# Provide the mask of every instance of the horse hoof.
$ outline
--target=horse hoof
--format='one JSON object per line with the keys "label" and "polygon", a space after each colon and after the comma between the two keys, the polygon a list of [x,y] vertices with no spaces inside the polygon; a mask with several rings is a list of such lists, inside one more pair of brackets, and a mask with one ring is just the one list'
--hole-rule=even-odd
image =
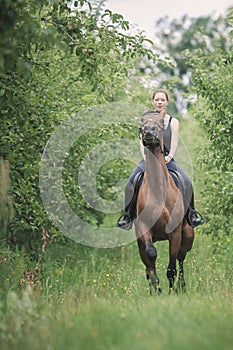
{"label": "horse hoof", "polygon": [[180,287],[176,288],[176,294],[185,294],[186,292],[186,288],[185,287],[179,288]]}
{"label": "horse hoof", "polygon": [[162,289],[158,286],[151,286],[150,289],[150,295],[156,294],[154,295],[160,295],[162,293]]}

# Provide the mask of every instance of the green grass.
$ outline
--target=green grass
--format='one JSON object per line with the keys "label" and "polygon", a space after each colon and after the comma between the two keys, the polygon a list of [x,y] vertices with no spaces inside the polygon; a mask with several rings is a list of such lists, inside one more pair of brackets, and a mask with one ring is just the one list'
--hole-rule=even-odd
{"label": "green grass", "polygon": [[232,323],[228,321],[232,318],[232,308],[230,312],[230,305],[221,300],[210,298],[208,307],[204,298],[197,295],[194,299],[189,297],[165,296],[151,300],[147,297],[137,301],[125,302],[121,304],[114,304],[101,300],[94,304],[88,305],[72,318],[72,327],[65,327],[65,337],[59,336],[58,349],[67,348],[67,338],[72,349],[76,343],[77,348],[96,349],[189,349],[230,349],[232,345]]}
{"label": "green grass", "polygon": [[[80,248],[75,261],[65,258],[60,260],[60,267],[49,259],[48,251],[47,267],[44,266],[42,285],[30,293],[23,288],[22,292],[9,290],[1,304],[0,326],[1,334],[1,349],[104,349],[192,349],[231,349],[233,339],[232,256],[212,255],[211,238],[198,233],[193,249],[187,257],[185,265],[185,273],[188,293],[179,295],[169,295],[166,274],[166,269],[168,261],[168,247],[167,242],[157,243],[158,257],[157,266],[163,292],[161,296],[150,296],[144,268],[138,254],[136,242],[124,247],[111,250],[100,250]],[[81,255],[85,260],[78,261]]]}

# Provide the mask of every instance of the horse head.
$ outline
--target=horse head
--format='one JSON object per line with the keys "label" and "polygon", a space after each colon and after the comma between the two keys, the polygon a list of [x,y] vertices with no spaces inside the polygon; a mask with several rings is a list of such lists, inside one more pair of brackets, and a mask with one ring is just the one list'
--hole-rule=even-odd
{"label": "horse head", "polygon": [[164,118],[165,110],[160,113],[156,111],[148,111],[143,114],[141,122],[140,130],[142,137],[142,141],[144,146],[151,149],[160,148],[162,152],[163,144],[163,140],[164,120],[163,116]]}

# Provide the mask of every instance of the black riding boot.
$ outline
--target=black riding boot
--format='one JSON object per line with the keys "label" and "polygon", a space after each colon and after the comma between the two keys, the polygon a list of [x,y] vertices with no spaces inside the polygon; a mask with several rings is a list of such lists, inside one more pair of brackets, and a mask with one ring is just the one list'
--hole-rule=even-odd
{"label": "black riding boot", "polygon": [[194,205],[194,196],[192,193],[191,202],[190,200],[190,205],[187,212],[187,219],[189,224],[194,228],[198,226],[203,224],[205,221],[201,214],[197,211],[195,210]]}
{"label": "black riding boot", "polygon": [[130,230],[132,227],[132,219],[130,209],[130,205],[132,201],[134,192],[133,185],[131,184],[127,184],[125,191],[125,210],[123,214],[121,215],[116,224],[117,227],[127,230]]}

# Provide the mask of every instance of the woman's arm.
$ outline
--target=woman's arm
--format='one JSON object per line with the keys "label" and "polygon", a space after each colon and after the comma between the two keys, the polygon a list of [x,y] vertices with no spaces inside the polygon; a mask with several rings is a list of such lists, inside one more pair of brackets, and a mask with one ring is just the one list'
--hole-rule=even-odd
{"label": "woman's arm", "polygon": [[179,120],[175,118],[172,118],[171,123],[171,146],[169,154],[165,157],[165,159],[166,163],[170,162],[171,159],[174,158],[174,157],[176,153],[179,141]]}
{"label": "woman's arm", "polygon": [[142,157],[144,160],[145,162],[145,153],[144,146],[142,141],[142,137],[141,132],[139,136],[140,150]]}

